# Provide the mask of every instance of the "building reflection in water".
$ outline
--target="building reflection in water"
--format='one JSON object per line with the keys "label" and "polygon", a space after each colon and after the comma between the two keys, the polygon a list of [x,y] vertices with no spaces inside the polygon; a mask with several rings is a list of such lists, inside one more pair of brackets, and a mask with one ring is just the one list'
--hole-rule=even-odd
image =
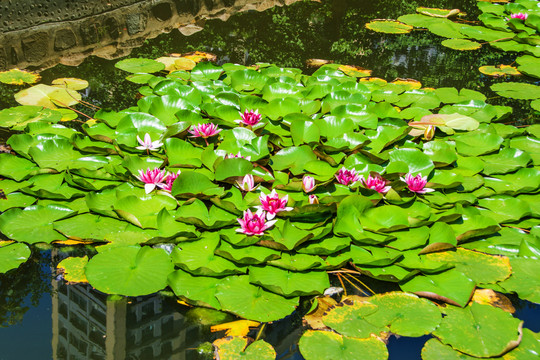
{"label": "building reflection in water", "polygon": [[149,296],[132,298],[122,298],[118,300],[108,300],[108,296],[94,289],[87,284],[66,285],[64,281],[53,280],[52,311],[52,347],[54,360],[103,359],[125,360],[148,359],[176,359],[180,360],[199,359],[195,349],[201,341],[199,326],[187,323],[183,314],[173,307],[170,301],[157,294]]}

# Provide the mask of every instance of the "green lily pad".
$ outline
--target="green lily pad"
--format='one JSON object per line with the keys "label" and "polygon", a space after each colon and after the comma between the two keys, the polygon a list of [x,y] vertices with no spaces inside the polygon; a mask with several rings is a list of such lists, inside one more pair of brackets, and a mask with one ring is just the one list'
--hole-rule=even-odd
{"label": "green lily pad", "polygon": [[27,245],[20,243],[16,243],[9,245],[0,247],[0,274],[6,273],[10,270],[18,268],[21,264],[27,261],[31,254],[31,251]]}
{"label": "green lily pad", "polygon": [[306,360],[354,360],[358,359],[358,355],[362,353],[362,359],[369,360],[386,360],[388,357],[388,351],[385,344],[382,341],[375,338],[360,339],[352,337],[343,336],[332,332],[307,330],[301,337],[299,343],[300,352]]}
{"label": "green lily pad", "polygon": [[74,214],[73,210],[66,207],[55,205],[49,205],[45,206],[35,205],[22,209],[11,209],[5,212],[0,215],[0,231],[9,238],[15,240],[31,244],[35,243],[44,242],[49,243],[55,240],[63,240],[65,237],[53,229],[53,222],[67,217]]}
{"label": "green lily pad", "polygon": [[174,271],[174,267],[169,256],[165,250],[156,248],[133,246],[125,246],[123,247],[115,247],[96,255],[89,261],[85,271],[88,280],[91,285],[100,291],[110,294],[116,294],[128,296],[138,296],[152,294],[166,287],[168,275]]}
{"label": "green lily pad", "polygon": [[221,360],[235,360],[240,358],[246,360],[274,360],[276,357],[276,353],[272,346],[263,340],[258,340],[248,345],[248,339],[244,337],[235,336],[231,338],[219,339],[214,342],[214,344],[217,348],[217,352]]}
{"label": "green lily pad", "polygon": [[216,296],[221,304],[223,310],[229,311],[247,319],[264,322],[273,321],[283,318],[293,312],[298,304],[298,297],[286,298],[281,296],[267,291],[258,286],[250,284],[248,275],[243,276],[230,276],[226,278],[219,284],[216,292]]}
{"label": "green lily pad", "polygon": [[115,65],[116,68],[132,73],[155,73],[165,69],[165,65],[162,63],[151,59],[137,58],[132,58],[119,61]]}
{"label": "green lily pad", "polygon": [[469,306],[462,308],[447,306],[444,310],[445,316],[440,325],[433,333],[441,342],[450,345],[455,349],[472,356],[481,357],[493,357],[498,356],[515,347],[519,344],[520,338],[521,324],[520,320],[512,317],[512,315],[499,308],[474,302]]}
{"label": "green lily pad", "polygon": [[491,86],[491,89],[501,96],[516,99],[536,99],[540,98],[540,86],[526,83],[506,82],[502,83],[498,83]]}
{"label": "green lily pad", "polygon": [[475,50],[480,48],[481,44],[477,42],[469,40],[463,39],[449,39],[442,41],[442,45],[449,48],[456,50]]}
{"label": "green lily pad", "polygon": [[508,291],[515,292],[522,298],[540,304],[540,264],[538,260],[534,258],[510,258],[510,264],[512,267],[512,274],[508,279],[498,284]]}
{"label": "green lily pad", "polygon": [[399,21],[391,20],[374,20],[364,25],[369,29],[377,32],[395,34],[404,34],[408,33],[412,31],[413,27]]}
{"label": "green lily pad", "polygon": [[195,276],[182,270],[176,270],[169,275],[168,280],[168,284],[177,296],[185,301],[197,306],[208,306],[217,309],[221,309],[221,306],[215,295],[219,283],[221,279],[213,277],[201,276]]}
{"label": "green lily pad", "polygon": [[457,14],[461,12],[459,9],[448,9],[432,8],[420,7],[416,9],[418,13],[434,17],[442,18],[446,18]]}
{"label": "green lily pad", "polygon": [[268,290],[287,297],[313,295],[318,294],[322,294],[326,288],[330,287],[329,279],[327,273],[323,271],[297,272],[285,270],[270,266],[259,267],[257,266],[250,266],[249,273],[250,282],[263,287]]}

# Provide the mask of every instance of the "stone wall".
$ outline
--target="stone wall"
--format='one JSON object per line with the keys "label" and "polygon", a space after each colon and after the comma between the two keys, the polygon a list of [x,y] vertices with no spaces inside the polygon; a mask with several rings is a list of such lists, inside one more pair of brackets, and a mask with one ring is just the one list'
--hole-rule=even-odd
{"label": "stone wall", "polygon": [[202,29],[206,19],[217,19],[226,20],[235,13],[250,10],[262,11],[274,6],[288,5],[299,0],[149,0],[145,1],[125,0],[0,0],[0,70],[12,68],[48,68],[60,63],[68,65],[79,65],[89,54],[111,59],[128,55],[134,47],[141,46],[145,39],[155,37],[162,33],[178,29],[186,36]]}

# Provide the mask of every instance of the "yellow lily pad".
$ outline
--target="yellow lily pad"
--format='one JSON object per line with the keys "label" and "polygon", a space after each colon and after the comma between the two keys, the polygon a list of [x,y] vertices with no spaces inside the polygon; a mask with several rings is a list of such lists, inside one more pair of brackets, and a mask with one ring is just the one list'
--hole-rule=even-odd
{"label": "yellow lily pad", "polygon": [[477,42],[464,39],[449,39],[442,41],[442,45],[449,48],[456,50],[475,50],[480,48],[481,44]]}
{"label": "yellow lily pad", "polygon": [[15,94],[15,100],[22,105],[36,105],[51,109],[57,109],[57,107],[65,107],[77,104],[81,99],[81,95],[76,91],[66,88],[60,88],[43,84],[39,84],[26,89],[25,89]]}
{"label": "yellow lily pad", "polygon": [[349,65],[340,65],[338,69],[342,71],[344,73],[349,76],[356,77],[366,77],[371,76],[372,70],[365,69],[357,66]]}
{"label": "yellow lily pad", "polygon": [[394,20],[386,19],[377,19],[365,24],[365,27],[369,29],[377,32],[395,34],[405,34],[410,32],[413,30],[413,26]]}
{"label": "yellow lily pad", "polygon": [[32,84],[35,83],[41,79],[41,76],[37,74],[31,72],[18,69],[10,69],[12,70],[4,71],[0,72],[0,82],[7,84],[14,85]]}
{"label": "yellow lily pad", "polygon": [[88,283],[85,273],[85,267],[88,262],[88,255],[83,257],[69,257],[61,261],[58,265],[58,269],[63,271],[64,279],[70,282]]}
{"label": "yellow lily pad", "polygon": [[403,85],[407,87],[409,89],[420,89],[422,86],[421,82],[417,80],[408,78],[396,78],[396,79],[391,82],[391,83],[399,85]]}
{"label": "yellow lily pad", "polygon": [[481,66],[479,69],[480,72],[486,75],[491,76],[497,77],[504,76],[517,76],[522,74],[516,69],[518,68],[508,65],[496,65],[494,66]]}
{"label": "yellow lily pad", "polygon": [[362,82],[371,83],[381,86],[387,85],[385,84],[389,83],[384,79],[376,77],[367,77],[366,78],[362,78],[358,81]]}
{"label": "yellow lily pad", "polygon": [[52,81],[52,85],[56,87],[69,88],[67,89],[76,90],[81,90],[87,88],[89,85],[88,81],[82,79],[74,78],[59,78]]}
{"label": "yellow lily pad", "polygon": [[276,358],[276,353],[271,345],[262,340],[255,341],[248,346],[248,338],[234,336],[236,337],[230,337],[218,339],[212,344],[217,348],[218,359],[223,360],[235,360],[239,359],[250,360],[272,360]]}
{"label": "yellow lily pad", "polygon": [[511,313],[515,313],[516,310],[509,299],[505,296],[490,289],[476,289],[471,300],[478,303],[483,304],[494,306],[500,308],[505,311]]}
{"label": "yellow lily pad", "polygon": [[446,18],[460,13],[460,9],[446,9],[434,8],[420,7],[416,9],[416,11],[421,14],[433,17]]}

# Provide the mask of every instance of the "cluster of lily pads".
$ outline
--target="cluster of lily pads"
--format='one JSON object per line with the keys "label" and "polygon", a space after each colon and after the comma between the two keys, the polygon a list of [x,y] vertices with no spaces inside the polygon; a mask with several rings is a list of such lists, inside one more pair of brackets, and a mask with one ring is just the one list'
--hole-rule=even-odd
{"label": "cluster of lily pads", "polygon": [[[200,59],[171,57],[156,59],[126,59],[115,66],[131,73],[127,79],[141,85],[138,105],[119,111],[101,109],[79,127],[62,125],[75,109],[64,109],[82,100],[70,86],[81,82],[64,78],[61,89],[41,84],[24,90],[16,98],[24,105],[0,111],[0,126],[17,130],[7,142],[14,152],[0,154],[0,186],[7,198],[0,201],[0,231],[9,239],[0,243],[0,272],[10,271],[28,258],[31,244],[93,244],[97,253],[90,258],[68,258],[61,263],[68,281],[86,281],[103,293],[133,296],[150,294],[170,287],[179,299],[193,305],[210,307],[262,322],[276,321],[296,311],[301,296],[321,295],[330,286],[329,272],[343,269],[398,285],[405,293],[349,300],[323,316],[324,329],[306,332],[299,345],[306,359],[329,359],[325,352],[312,351],[312,344],[341,350],[339,358],[352,359],[344,349],[377,348],[365,358],[382,359],[387,355],[385,344],[373,336],[391,332],[406,336],[419,336],[431,333],[439,339],[427,343],[425,359],[433,359],[440,349],[483,357],[498,356],[511,349],[530,349],[538,335],[527,331],[521,339],[519,321],[493,306],[469,303],[476,288],[492,289],[540,304],[540,200],[540,125],[519,128],[502,123],[512,121],[512,108],[487,104],[485,95],[473,90],[449,88],[423,88],[419,81],[398,79],[390,83],[351,66],[332,64],[322,66],[309,77],[297,69],[265,64],[250,67],[234,64],[217,65]],[[492,329],[478,334],[481,341],[500,331],[502,336],[474,346],[463,345],[465,335],[455,339],[451,334],[473,326]],[[413,293],[447,304],[441,307],[409,293]],[[398,309],[390,318],[388,308]],[[353,318],[339,311],[352,311]],[[348,325],[338,325],[341,316]]]}
{"label": "cluster of lily pads", "polygon": [[[517,66],[505,65],[489,65],[481,66],[479,70],[486,75],[495,76],[516,76],[524,74],[534,78],[540,78],[540,11],[537,0],[517,0],[513,2],[503,1],[478,1],[478,7],[481,12],[477,22],[466,20],[466,15],[458,9],[444,9],[419,7],[416,14],[409,14],[401,16],[396,20],[373,20],[365,27],[378,32],[401,34],[407,33],[416,28],[424,28],[432,33],[448,39],[442,41],[442,45],[456,50],[477,50],[485,43],[502,51],[522,53],[516,58]],[[492,85],[491,89],[501,96],[516,99],[532,100],[531,107],[535,110],[540,111],[540,86],[530,82],[503,82]]]}

